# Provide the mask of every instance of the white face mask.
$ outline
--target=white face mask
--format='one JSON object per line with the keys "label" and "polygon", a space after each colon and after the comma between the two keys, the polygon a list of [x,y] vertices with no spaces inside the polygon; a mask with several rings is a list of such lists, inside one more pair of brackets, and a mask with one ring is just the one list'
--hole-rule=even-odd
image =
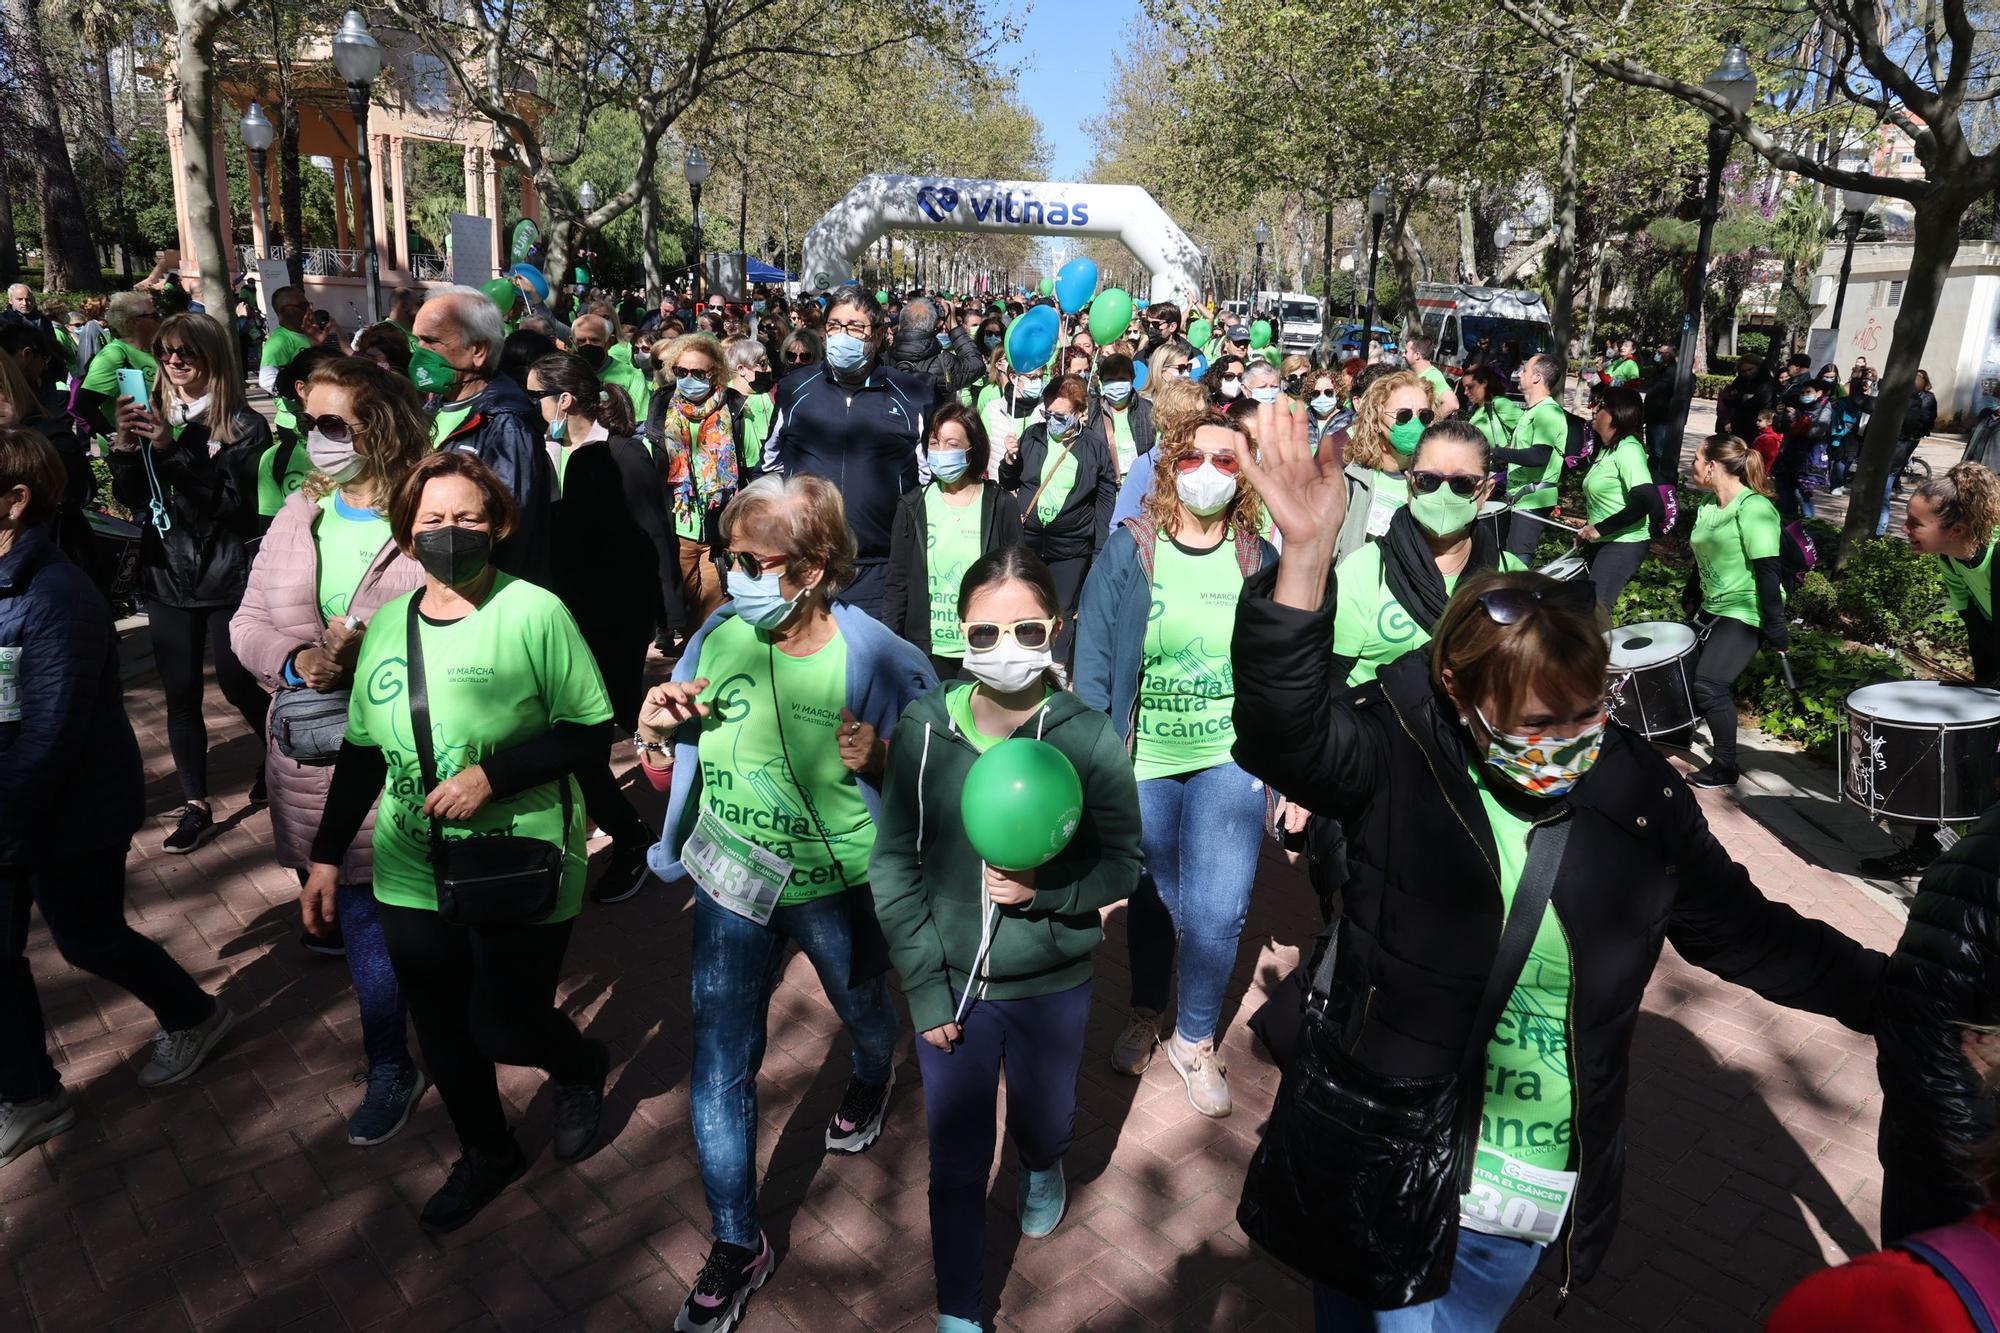
{"label": "white face mask", "polygon": [[975,679],[996,691],[1010,694],[1025,690],[1053,663],[1052,645],[1036,650],[1023,649],[1010,635],[1003,635],[994,647],[984,651],[968,648],[963,660],[965,668]]}
{"label": "white face mask", "polygon": [[305,441],[309,458],[315,468],[336,483],[344,483],[358,475],[366,462],[354,449],[352,442],[342,443],[331,441],[318,429],[309,430]]}
{"label": "white face mask", "polygon": [[177,401],[169,404],[168,418],[171,425],[182,426],[203,416],[210,406],[212,394],[205,394],[201,397],[183,402]]}
{"label": "white face mask", "polygon": [[1178,473],[1176,480],[1177,493],[1183,505],[1193,514],[1200,517],[1208,517],[1222,511],[1236,498],[1239,478],[1219,472],[1212,462],[1205,461],[1195,471]]}

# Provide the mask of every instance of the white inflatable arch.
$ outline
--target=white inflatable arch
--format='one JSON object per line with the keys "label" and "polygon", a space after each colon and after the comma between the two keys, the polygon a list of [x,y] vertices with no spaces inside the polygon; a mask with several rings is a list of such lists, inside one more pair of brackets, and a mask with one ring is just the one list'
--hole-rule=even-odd
{"label": "white inflatable arch", "polygon": [[807,231],[802,247],[800,276],[807,290],[823,290],[854,279],[856,260],[886,232],[893,230],[1003,233],[1110,238],[1120,241],[1151,273],[1150,301],[1186,302],[1200,293],[1201,251],[1143,188],[1126,185],[987,180],[870,174]]}

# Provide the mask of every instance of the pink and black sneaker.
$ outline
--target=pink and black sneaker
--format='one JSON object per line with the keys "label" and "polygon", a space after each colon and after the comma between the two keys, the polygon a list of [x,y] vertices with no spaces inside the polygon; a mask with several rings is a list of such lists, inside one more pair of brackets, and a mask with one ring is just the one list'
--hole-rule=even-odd
{"label": "pink and black sneaker", "polygon": [[858,1154],[872,1146],[880,1137],[887,1105],[894,1080],[893,1074],[882,1084],[870,1084],[857,1079],[850,1079],[840,1107],[829,1121],[825,1136],[826,1150],[847,1154]]}
{"label": "pink and black sneaker", "polygon": [[739,1325],[750,1295],[767,1283],[777,1263],[767,1236],[760,1232],[756,1250],[726,1242],[716,1241],[697,1280],[674,1324],[675,1333],[729,1333]]}

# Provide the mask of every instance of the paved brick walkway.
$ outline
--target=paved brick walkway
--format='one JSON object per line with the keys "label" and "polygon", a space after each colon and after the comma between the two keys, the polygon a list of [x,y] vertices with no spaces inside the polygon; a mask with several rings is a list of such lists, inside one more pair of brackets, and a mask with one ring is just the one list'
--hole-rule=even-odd
{"label": "paved brick walkway", "polygon": [[[706,1251],[704,1210],[688,1120],[688,891],[656,886],[628,904],[585,912],[570,951],[564,1005],[617,1053],[609,1110],[617,1142],[576,1169],[548,1159],[549,1107],[538,1073],[502,1072],[536,1163],[527,1179],[463,1232],[439,1243],[417,1229],[416,1212],[452,1155],[451,1133],[433,1095],[398,1139],[369,1151],[347,1147],[341,1127],[358,1096],[359,1031],[342,964],[299,951],[293,879],[270,862],[268,817],[239,813],[255,749],[217,703],[216,768],[225,833],[190,858],[157,855],[163,825],[146,829],[129,863],[133,916],[246,1018],[214,1063],[191,1083],[149,1095],[133,1083],[151,1017],[128,996],[68,970],[39,932],[31,952],[65,1075],[82,1109],[78,1128],[0,1173],[0,1329],[119,1330],[662,1328],[668,1325]],[[1553,1290],[1537,1284],[1509,1329],[1752,1329],[1778,1293],[1828,1257],[1871,1249],[1880,1191],[1872,1149],[1877,1097],[1870,1044],[1820,1019],[1786,1012],[1683,966],[1668,953],[1650,990],[1634,1056],[1624,1223],[1603,1274],[1575,1291],[1560,1325]],[[991,1211],[989,1287],[1005,1330],[1283,1330],[1309,1327],[1309,1297],[1298,1281],[1250,1252],[1232,1219],[1238,1186],[1278,1080],[1253,1052],[1243,1021],[1312,933],[1312,910],[1301,877],[1271,857],[1261,877],[1226,1023],[1237,1114],[1219,1123],[1195,1116],[1163,1061],[1142,1081],[1111,1075],[1105,1054],[1124,1013],[1123,910],[1112,912],[1084,1077],[1068,1220],[1051,1240],[1010,1237],[1015,1164],[1004,1162]],[[774,1002],[759,1151],[771,1163],[764,1214],[785,1259],[744,1326],[748,1331],[931,1328],[920,1078],[906,1041],[887,1135],[867,1157],[822,1160],[819,1135],[842,1090],[845,1043],[808,966],[795,959]],[[1704,794],[1717,828],[1770,891],[1878,946],[1893,942],[1895,921],[1851,884],[1805,865],[1727,801]],[[157,691],[143,678],[131,693],[159,812],[175,803]]]}

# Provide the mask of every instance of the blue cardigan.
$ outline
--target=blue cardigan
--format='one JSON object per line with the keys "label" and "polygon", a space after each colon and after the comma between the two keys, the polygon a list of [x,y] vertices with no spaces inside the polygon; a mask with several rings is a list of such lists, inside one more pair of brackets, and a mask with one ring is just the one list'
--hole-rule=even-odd
{"label": "blue cardigan", "polygon": [[[830,610],[848,649],[846,706],[859,720],[872,726],[885,742],[891,738],[906,707],[938,684],[928,657],[858,608],[836,600]],[[674,743],[674,770],[662,839],[649,853],[649,867],[664,882],[672,882],[686,874],[679,857],[700,808],[699,718],[681,726]],[[733,603],[726,603],[709,618],[686,647],[670,678],[677,683],[695,679],[705,638],[717,625],[734,616]],[[876,780],[859,777],[860,792],[872,816],[879,821],[881,792]]]}

